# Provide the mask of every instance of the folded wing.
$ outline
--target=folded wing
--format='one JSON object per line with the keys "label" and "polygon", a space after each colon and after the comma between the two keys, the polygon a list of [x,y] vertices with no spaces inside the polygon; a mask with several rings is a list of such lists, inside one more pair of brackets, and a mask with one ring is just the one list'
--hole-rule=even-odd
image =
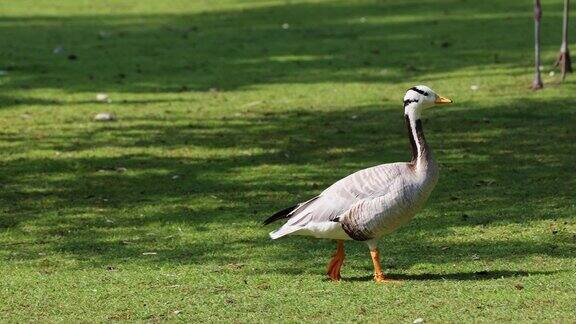
{"label": "folded wing", "polygon": [[305,229],[312,232],[326,230],[335,226],[339,216],[347,211],[353,206],[359,202],[370,198],[374,198],[385,195],[399,185],[404,163],[394,163],[381,165],[361,170],[350,175],[338,181],[325,190],[318,196],[300,205],[290,213],[288,221],[281,228],[269,234],[273,238],[278,238]]}

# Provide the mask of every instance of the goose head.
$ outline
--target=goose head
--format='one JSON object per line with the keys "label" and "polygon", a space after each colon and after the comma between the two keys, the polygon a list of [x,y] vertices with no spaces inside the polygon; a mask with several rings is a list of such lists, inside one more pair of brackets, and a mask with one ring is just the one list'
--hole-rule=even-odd
{"label": "goose head", "polygon": [[422,110],[437,105],[441,105],[448,104],[452,103],[452,100],[445,97],[439,95],[429,87],[423,85],[419,85],[408,89],[404,97],[404,102],[405,114],[412,116],[419,117]]}

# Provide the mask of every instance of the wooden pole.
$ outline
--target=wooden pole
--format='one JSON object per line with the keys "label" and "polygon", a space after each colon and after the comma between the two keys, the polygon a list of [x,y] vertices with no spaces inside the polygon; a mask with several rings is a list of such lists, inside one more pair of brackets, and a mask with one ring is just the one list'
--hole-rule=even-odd
{"label": "wooden pole", "polygon": [[565,0],[564,3],[563,26],[562,33],[562,42],[559,55],[557,60],[555,64],[555,68],[556,67],[560,66],[562,81],[564,81],[567,73],[572,73],[571,59],[569,50],[568,45],[568,20],[569,12],[570,0]]}
{"label": "wooden pole", "polygon": [[534,0],[534,9],[535,31],[535,73],[533,82],[531,88],[534,90],[542,89],[543,85],[541,77],[540,68],[540,24],[542,13],[541,4],[540,0]]}

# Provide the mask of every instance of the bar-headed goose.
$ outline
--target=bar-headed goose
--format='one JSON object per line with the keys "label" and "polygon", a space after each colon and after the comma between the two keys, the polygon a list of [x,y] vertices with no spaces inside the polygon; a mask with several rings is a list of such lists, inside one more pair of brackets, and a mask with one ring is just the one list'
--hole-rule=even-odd
{"label": "bar-headed goose", "polygon": [[404,96],[405,121],[412,150],[412,161],[406,162],[383,164],[358,171],[336,182],[317,196],[307,201],[280,211],[265,220],[264,225],[282,219],[287,219],[286,223],[277,230],[270,233],[270,238],[275,239],[288,235],[304,235],[337,240],[337,250],[328,266],[327,275],[333,280],[340,280],[340,269],[344,260],[344,240],[366,241],[369,248],[374,267],[374,281],[383,282],[388,280],[382,273],[376,241],[382,236],[392,232],[402,225],[410,221],[416,213],[424,204],[437,182],[439,170],[424,136],[420,117],[423,110],[435,105],[450,104],[451,100],[438,95],[429,87],[421,85],[410,88]]}

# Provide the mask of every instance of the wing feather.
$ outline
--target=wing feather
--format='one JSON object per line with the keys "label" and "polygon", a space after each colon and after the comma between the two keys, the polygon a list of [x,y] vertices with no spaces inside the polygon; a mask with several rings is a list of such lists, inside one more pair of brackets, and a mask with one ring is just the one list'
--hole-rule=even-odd
{"label": "wing feather", "polygon": [[405,163],[393,163],[380,165],[358,171],[338,181],[326,189],[318,196],[304,205],[300,206],[293,212],[291,217],[284,226],[296,227],[304,227],[310,223],[317,223],[333,221],[360,201],[385,195],[390,189],[394,183],[402,174],[402,168],[405,168]]}

